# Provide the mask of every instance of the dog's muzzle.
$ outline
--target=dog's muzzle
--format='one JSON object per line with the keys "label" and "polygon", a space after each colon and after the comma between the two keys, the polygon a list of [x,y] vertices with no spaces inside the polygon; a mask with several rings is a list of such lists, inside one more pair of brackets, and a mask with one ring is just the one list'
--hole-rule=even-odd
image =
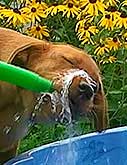
{"label": "dog's muzzle", "polygon": [[[52,93],[42,93],[38,98],[37,105],[36,103],[35,109],[35,113],[33,113],[35,117],[39,110],[40,112],[41,108],[46,114],[46,109],[43,109],[43,108],[45,104],[45,96],[46,96],[50,97],[50,101],[51,107],[49,117],[51,119],[62,123],[66,121],[67,122],[71,123],[73,116],[74,112],[79,111],[75,109],[84,108],[80,106],[82,106],[82,102],[85,102],[91,100],[91,99],[94,95],[97,89],[97,85],[96,83],[85,71],[77,69],[73,69],[61,76],[62,78],[62,88],[59,93],[57,90]],[[78,78],[78,80],[75,79]],[[76,82],[76,83],[74,82],[75,80]],[[78,108],[77,106],[78,104]]]}

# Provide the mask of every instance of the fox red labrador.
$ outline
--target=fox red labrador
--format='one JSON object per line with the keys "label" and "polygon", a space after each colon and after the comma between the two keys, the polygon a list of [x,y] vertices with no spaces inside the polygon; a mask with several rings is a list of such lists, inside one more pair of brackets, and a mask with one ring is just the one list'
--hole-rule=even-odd
{"label": "fox red labrador", "polygon": [[[71,84],[69,87],[69,104],[72,115],[72,119],[76,119],[79,115],[80,116],[84,115],[90,112],[93,112],[95,117],[95,128],[99,131],[104,130],[107,126],[107,113],[106,100],[104,94],[103,87],[100,75],[100,72],[97,66],[91,57],[81,50],[72,46],[65,44],[56,44],[38,40],[21,34],[12,30],[4,28],[0,28],[0,60],[15,65],[22,67],[35,72],[44,77],[48,79],[53,81],[57,75],[63,75],[70,70],[76,70],[74,69],[84,70],[94,82],[94,86],[90,85],[86,79],[77,75],[73,79]],[[37,100],[38,94],[21,88],[14,85],[8,84],[10,83],[0,81],[0,146],[0,162],[2,163],[8,160],[16,155],[17,148],[19,141],[22,137],[26,135],[30,122],[50,122],[54,121],[56,117],[60,114],[60,106],[55,114],[51,112],[52,106],[51,102],[50,97],[45,95],[44,103],[41,105],[41,109],[35,114],[34,121],[32,115],[35,109],[35,105],[37,104]],[[61,80],[53,86],[56,91],[60,91],[61,87]]]}

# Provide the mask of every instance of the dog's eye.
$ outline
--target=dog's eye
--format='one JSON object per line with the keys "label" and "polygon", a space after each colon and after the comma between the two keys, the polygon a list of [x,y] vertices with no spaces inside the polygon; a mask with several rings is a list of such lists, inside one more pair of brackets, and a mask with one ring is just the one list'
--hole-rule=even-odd
{"label": "dog's eye", "polygon": [[87,90],[88,86],[85,81],[81,81],[79,85],[79,88],[81,92],[85,92]]}
{"label": "dog's eye", "polygon": [[79,90],[81,95],[86,98],[89,99],[93,96],[94,92],[94,90],[91,85],[87,84],[85,81],[81,81],[79,85]]}
{"label": "dog's eye", "polygon": [[74,63],[70,60],[63,56],[62,56],[64,60],[65,60],[71,64],[72,65],[74,65]]}
{"label": "dog's eye", "polygon": [[85,92],[93,90],[91,89],[93,88],[94,89],[92,85],[90,85],[84,81],[81,81],[79,85],[79,88],[80,92]]}

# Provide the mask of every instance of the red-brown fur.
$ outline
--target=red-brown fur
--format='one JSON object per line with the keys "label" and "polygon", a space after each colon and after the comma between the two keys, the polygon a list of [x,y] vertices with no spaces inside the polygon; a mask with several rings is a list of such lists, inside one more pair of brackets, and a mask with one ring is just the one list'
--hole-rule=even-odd
{"label": "red-brown fur", "polygon": [[[97,82],[98,88],[97,92],[94,96],[94,100],[88,100],[81,103],[81,107],[82,111],[89,111],[94,110],[95,116],[95,124],[96,130],[104,130],[107,126],[107,111],[105,98],[102,84],[99,70],[97,66],[90,56],[83,51],[79,49],[69,45],[63,44],[55,44],[42,41],[29,37],[8,29],[0,28],[0,60],[20,66],[28,69],[40,74],[42,76],[51,80],[59,73],[63,73],[70,69],[83,69]],[[33,110],[35,105],[36,99],[36,94],[26,90],[20,88],[5,82],[0,81],[0,135],[0,162],[3,162],[15,156],[19,140],[27,133],[28,121]],[[48,102],[42,107],[45,111],[38,112],[37,116],[39,117],[42,122],[50,122],[52,115],[50,110],[51,106],[50,102]],[[74,99],[78,97],[78,86],[81,80],[82,79],[77,77],[74,80],[69,90],[70,96]],[[22,117],[18,122],[14,122],[13,117],[18,112]],[[6,126],[11,126],[12,130],[7,134],[3,133]],[[57,84],[54,89],[60,90],[62,84]]]}

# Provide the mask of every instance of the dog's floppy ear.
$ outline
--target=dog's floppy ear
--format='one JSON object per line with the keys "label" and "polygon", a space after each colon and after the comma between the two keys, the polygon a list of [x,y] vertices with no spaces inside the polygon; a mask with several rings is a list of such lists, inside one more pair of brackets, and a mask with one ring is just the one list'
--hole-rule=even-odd
{"label": "dog's floppy ear", "polygon": [[46,50],[47,52],[49,48],[49,43],[43,42],[38,43],[34,42],[36,43],[30,43],[26,45],[24,45],[24,46],[17,49],[13,52],[12,53],[7,60],[8,64],[9,63],[23,67],[26,67],[28,63],[31,58],[34,60],[35,59],[37,60],[41,54],[45,54]]}
{"label": "dog's floppy ear", "polygon": [[22,67],[24,67],[28,60],[29,55],[28,50],[28,48],[29,50],[32,46],[31,42],[30,44],[25,45],[15,49],[10,55],[7,60],[8,63],[10,63],[21,66]]}
{"label": "dog's floppy ear", "polygon": [[40,55],[39,51],[40,52],[45,51],[50,49],[48,49],[50,44],[45,41],[43,41],[30,37],[23,35],[22,34],[12,30],[4,28],[0,28],[0,60],[10,63],[12,63],[16,65],[21,65],[21,66],[25,64],[30,56]]}

